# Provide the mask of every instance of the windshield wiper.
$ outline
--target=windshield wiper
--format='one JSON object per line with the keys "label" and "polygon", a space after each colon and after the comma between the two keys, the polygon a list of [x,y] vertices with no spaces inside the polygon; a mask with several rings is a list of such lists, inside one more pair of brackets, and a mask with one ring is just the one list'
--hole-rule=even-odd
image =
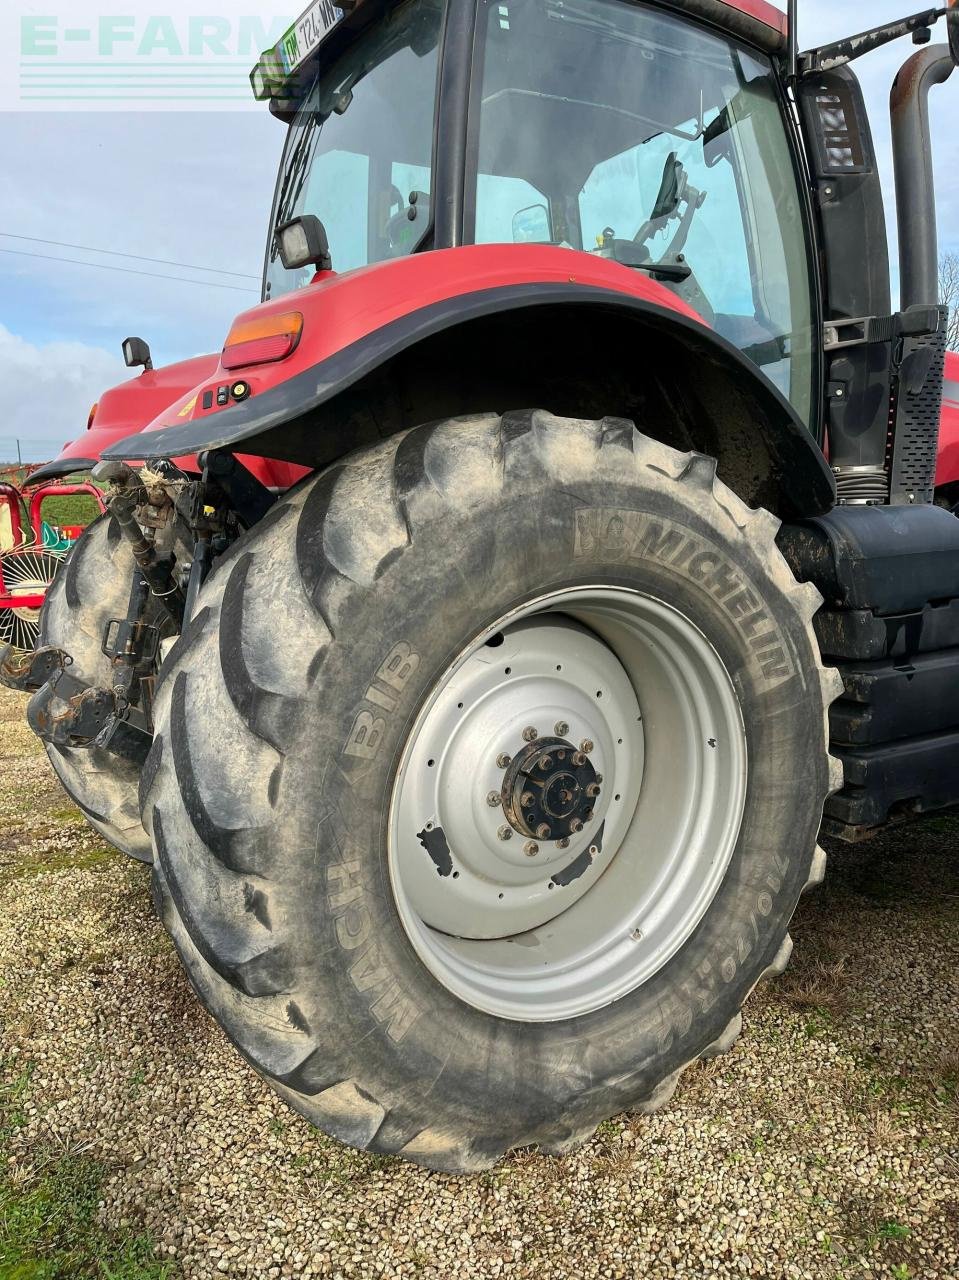
{"label": "windshield wiper", "polygon": [[693,272],[684,260],[658,261],[651,259],[644,245],[631,240],[618,239],[607,234],[600,251],[601,255],[633,269],[644,270],[656,277],[675,282],[685,281]]}
{"label": "windshield wiper", "polygon": [[[313,112],[303,127],[301,135],[297,142],[286,171],[276,204],[277,214],[275,226],[282,226],[288,221],[301,193],[308,168],[308,159],[312,150],[312,141],[322,123],[318,112]],[[277,248],[274,240],[271,253],[274,261],[277,255]]]}

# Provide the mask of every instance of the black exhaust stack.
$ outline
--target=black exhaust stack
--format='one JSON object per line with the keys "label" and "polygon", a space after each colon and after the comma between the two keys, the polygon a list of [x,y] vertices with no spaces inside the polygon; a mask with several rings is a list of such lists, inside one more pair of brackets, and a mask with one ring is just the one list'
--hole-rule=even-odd
{"label": "black exhaust stack", "polygon": [[946,82],[954,70],[953,56],[948,46],[936,45],[920,49],[909,58],[898,73],[892,87],[890,102],[897,208],[902,311],[914,306],[938,305],[938,251],[935,191],[929,123],[928,96],[932,86]]}
{"label": "black exhaust stack", "polygon": [[904,337],[894,356],[897,365],[893,382],[894,432],[887,464],[890,472],[890,502],[896,505],[933,502],[948,321],[948,309],[939,306],[937,218],[928,104],[929,90],[949,79],[955,65],[956,12],[949,13],[950,45],[928,46],[917,51],[906,61],[894,81],[890,98],[899,238],[901,305],[899,328]]}

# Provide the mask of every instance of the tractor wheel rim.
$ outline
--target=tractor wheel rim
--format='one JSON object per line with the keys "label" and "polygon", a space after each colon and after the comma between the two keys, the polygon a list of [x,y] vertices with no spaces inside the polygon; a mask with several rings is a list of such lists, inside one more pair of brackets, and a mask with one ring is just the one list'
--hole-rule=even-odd
{"label": "tractor wheel rim", "polygon": [[674,607],[643,593],[619,587],[591,586],[545,595],[499,620],[464,650],[433,687],[408,736],[394,782],[387,855],[394,898],[403,925],[422,962],[449,991],[483,1012],[518,1021],[551,1021],[583,1015],[622,997],[656,973],[688,940],[718,891],[737,842],[744,809],[747,773],[745,730],[733,682],[719,655],[695,625]]}

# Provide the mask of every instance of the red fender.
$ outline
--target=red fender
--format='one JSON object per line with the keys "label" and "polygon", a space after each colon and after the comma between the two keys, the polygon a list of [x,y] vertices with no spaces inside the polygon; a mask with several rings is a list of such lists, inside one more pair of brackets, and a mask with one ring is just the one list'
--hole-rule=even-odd
{"label": "red fender", "polygon": [[259,365],[226,369],[220,361],[210,375],[165,409],[145,429],[148,433],[211,418],[233,407],[233,400],[218,404],[218,396],[240,381],[250,388],[251,399],[311,369],[393,323],[454,299],[516,285],[574,284],[642,300],[703,325],[701,317],[670,290],[645,274],[592,254],[549,246],[496,244],[436,251],[375,264],[345,273],[322,272],[305,288],[261,304],[237,317],[236,327],[297,311],[303,318],[302,336],[294,351],[284,359]]}

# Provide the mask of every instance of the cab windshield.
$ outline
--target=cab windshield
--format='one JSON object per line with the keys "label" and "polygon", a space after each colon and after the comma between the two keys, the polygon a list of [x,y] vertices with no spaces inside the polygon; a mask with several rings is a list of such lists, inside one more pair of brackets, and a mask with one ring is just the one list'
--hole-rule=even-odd
{"label": "cab windshield", "polygon": [[477,39],[477,77],[471,121],[475,184],[471,190],[473,235],[476,242],[533,242],[567,246],[612,258],[667,285],[759,366],[810,424],[814,405],[813,304],[804,220],[798,184],[772,68],[759,54],[664,10],[621,0],[482,0]]}
{"label": "cab windshield", "polygon": [[[441,16],[441,0],[407,0],[351,43],[339,56],[322,62],[319,75],[289,130],[274,210],[272,228],[307,213],[318,216],[327,230],[335,269],[339,272],[411,253],[429,229],[435,88]],[[275,297],[309,283],[316,269],[285,270],[272,234],[267,256],[266,297]]]}

